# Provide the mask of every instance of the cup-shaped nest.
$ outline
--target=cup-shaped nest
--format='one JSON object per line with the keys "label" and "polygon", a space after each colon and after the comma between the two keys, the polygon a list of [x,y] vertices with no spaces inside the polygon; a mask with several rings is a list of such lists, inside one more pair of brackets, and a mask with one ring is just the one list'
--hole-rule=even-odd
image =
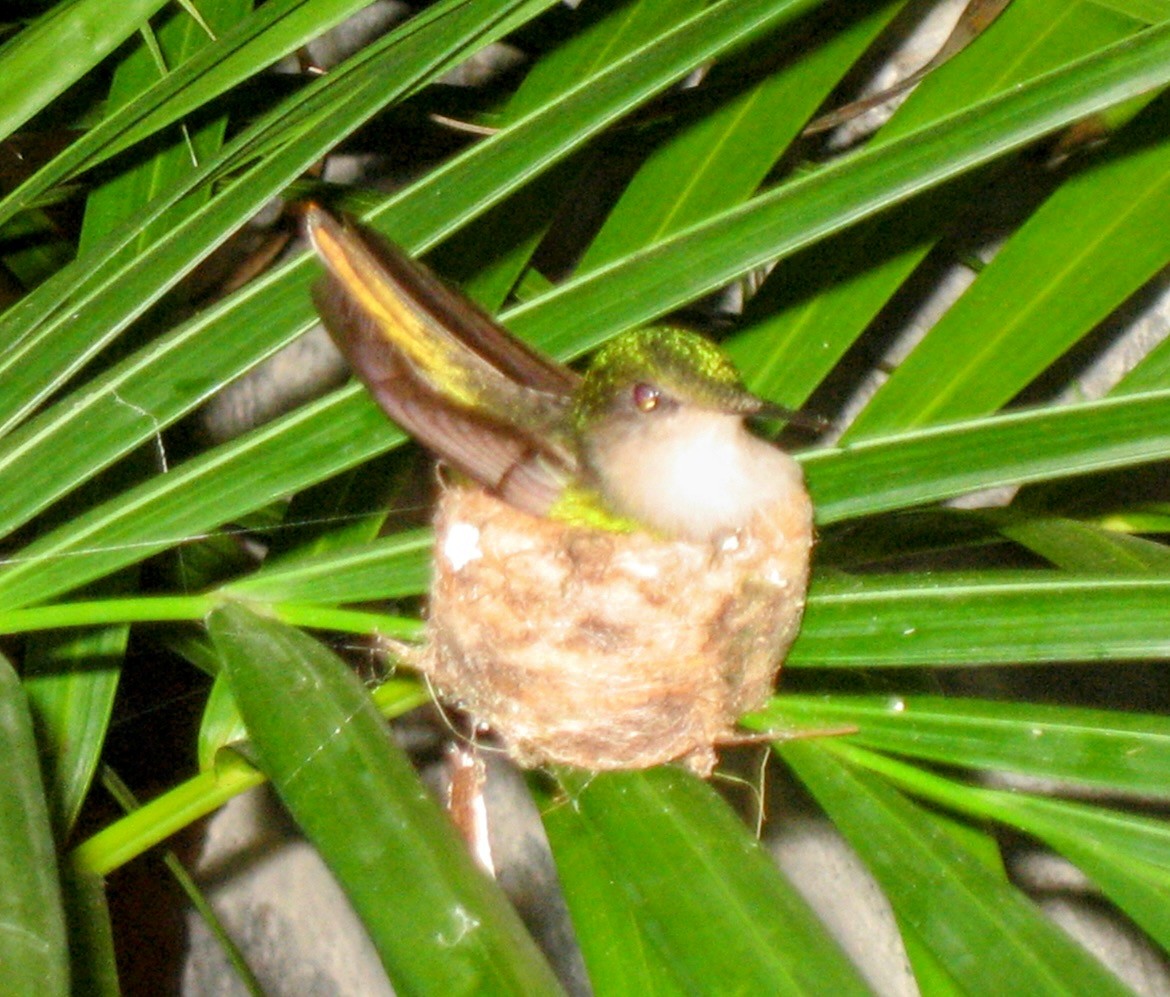
{"label": "cup-shaped nest", "polygon": [[715,744],[733,740],[737,717],[761,705],[771,693],[782,662],[797,633],[805,599],[813,534],[811,505],[802,489],[784,507],[764,510],[745,528],[705,543],[664,540],[644,532],[617,533],[530,516],[476,488],[452,487],[442,495],[436,517],[436,552],[428,622],[428,646],[421,663],[440,696],[496,731],[515,760],[527,767],[558,762],[590,769],[643,768],[680,758],[703,776],[715,765]]}

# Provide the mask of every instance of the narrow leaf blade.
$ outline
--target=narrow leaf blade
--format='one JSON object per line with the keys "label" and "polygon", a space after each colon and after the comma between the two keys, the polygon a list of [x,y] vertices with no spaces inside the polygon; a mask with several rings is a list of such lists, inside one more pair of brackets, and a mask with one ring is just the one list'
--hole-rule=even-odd
{"label": "narrow leaf blade", "polygon": [[539,994],[560,992],[556,980],[505,898],[475,866],[454,829],[428,795],[402,751],[396,747],[365,688],[341,661],[302,632],[256,615],[239,604],[226,604],[211,615],[208,625],[261,762],[290,811],[338,877],[370,933],[396,986],[409,993],[468,994],[494,991]]}

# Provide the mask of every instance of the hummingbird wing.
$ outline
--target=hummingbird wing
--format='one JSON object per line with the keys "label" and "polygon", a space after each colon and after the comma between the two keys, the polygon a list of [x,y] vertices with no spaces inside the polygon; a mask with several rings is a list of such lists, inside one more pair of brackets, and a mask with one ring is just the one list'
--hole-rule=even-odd
{"label": "hummingbird wing", "polygon": [[574,372],[533,350],[417,262],[367,230],[339,221],[317,205],[309,205],[304,214],[306,231],[328,273],[312,293],[328,331],[370,393],[389,416],[444,461],[522,509],[537,514],[545,513],[576,469],[576,458],[563,433],[570,400],[580,378]]}

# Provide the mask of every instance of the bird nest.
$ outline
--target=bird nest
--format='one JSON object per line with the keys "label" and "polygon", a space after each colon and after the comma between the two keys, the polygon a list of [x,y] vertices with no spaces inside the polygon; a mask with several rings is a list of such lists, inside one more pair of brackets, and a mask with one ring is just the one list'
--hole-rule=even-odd
{"label": "bird nest", "polygon": [[784,657],[797,634],[805,599],[812,540],[812,511],[806,495],[759,514],[748,527],[705,543],[663,540],[644,532],[620,533],[570,525],[528,515],[475,487],[452,487],[442,495],[436,517],[436,554],[427,628],[429,640],[420,663],[440,697],[493,729],[516,760],[527,767],[558,762],[590,769],[643,768],[679,758],[702,775],[711,773],[717,743],[734,740],[737,717],[762,705],[771,692]]}

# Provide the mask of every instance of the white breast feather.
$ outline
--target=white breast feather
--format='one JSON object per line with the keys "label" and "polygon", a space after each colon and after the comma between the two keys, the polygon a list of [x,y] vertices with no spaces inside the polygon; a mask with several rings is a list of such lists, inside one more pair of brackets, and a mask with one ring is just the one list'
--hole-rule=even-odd
{"label": "white breast feather", "polygon": [[758,509],[782,501],[802,486],[799,466],[785,453],[748,432],[740,418],[698,410],[683,410],[665,417],[670,422],[647,427],[648,432],[633,434],[614,455],[613,472],[606,484],[612,501],[622,507],[620,511],[646,524],[688,539],[706,540],[715,534],[741,528]]}

